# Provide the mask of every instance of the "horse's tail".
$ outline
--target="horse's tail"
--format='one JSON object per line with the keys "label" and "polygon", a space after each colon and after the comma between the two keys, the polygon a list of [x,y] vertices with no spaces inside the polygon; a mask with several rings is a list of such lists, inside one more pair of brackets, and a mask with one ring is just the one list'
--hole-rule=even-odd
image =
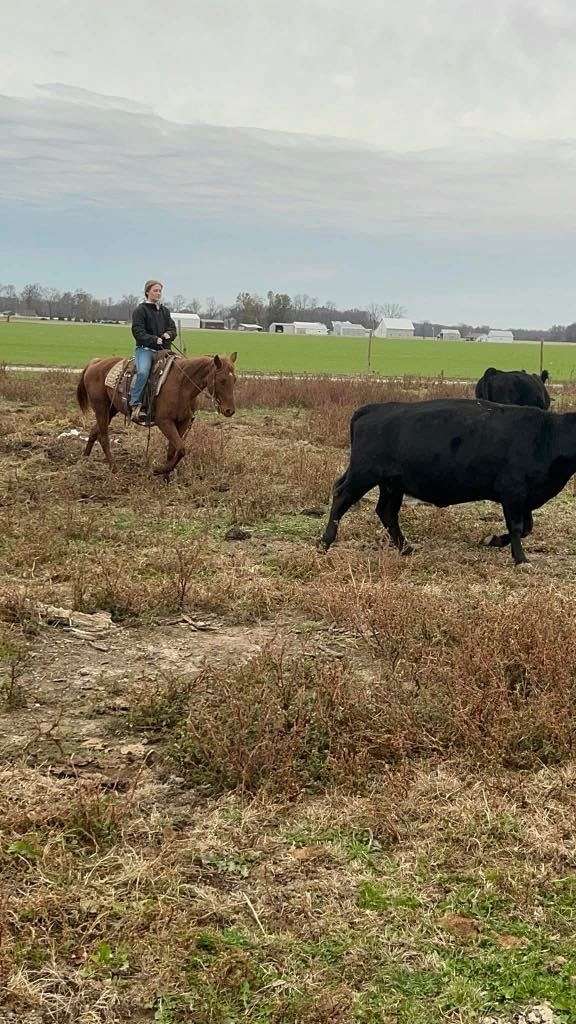
{"label": "horse's tail", "polygon": [[81,410],[84,412],[88,411],[89,401],[84,379],[87,367],[82,372],[77,387],[76,394],[77,400]]}

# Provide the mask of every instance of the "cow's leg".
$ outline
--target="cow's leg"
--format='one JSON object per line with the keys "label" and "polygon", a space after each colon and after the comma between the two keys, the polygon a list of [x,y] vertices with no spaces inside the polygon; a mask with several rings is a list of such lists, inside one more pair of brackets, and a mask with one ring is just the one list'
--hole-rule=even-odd
{"label": "cow's leg", "polygon": [[318,543],[318,547],[327,551],[336,538],[340,521],[344,514],[368,492],[374,485],[374,481],[365,482],[366,480],[355,476],[349,469],[344,475],[337,480],[334,486],[332,504],[327,525],[323,534]]}
{"label": "cow's leg", "polygon": [[391,491],[381,484],[379,488],[380,496],[376,508],[376,512],[394,544],[402,554],[407,555],[413,552],[412,546],[407,542],[400,526],[398,516],[403,501],[403,492],[397,490]]}
{"label": "cow's leg", "polygon": [[516,565],[522,564],[528,561],[521,542],[521,538],[530,532],[532,524],[532,517],[529,512],[527,517],[524,509],[518,507],[513,505],[503,505],[503,510],[512,549],[512,556]]}
{"label": "cow's leg", "polygon": [[170,420],[157,420],[156,424],[166,438],[168,442],[167,460],[164,466],[159,467],[153,471],[155,475],[163,475],[167,478],[185,454],[185,446],[180,431],[174,421]]}
{"label": "cow's leg", "polygon": [[[481,543],[485,546],[490,546],[500,548],[504,547],[511,543],[511,539],[510,532],[498,535],[491,535],[485,538]],[[533,531],[533,519],[531,511],[524,511],[523,520],[523,525],[521,535],[521,539],[527,536]]]}

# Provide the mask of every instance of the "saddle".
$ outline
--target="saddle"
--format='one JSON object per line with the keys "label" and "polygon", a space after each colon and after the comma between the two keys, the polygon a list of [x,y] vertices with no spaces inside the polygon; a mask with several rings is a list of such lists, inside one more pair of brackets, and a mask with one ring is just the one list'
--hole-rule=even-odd
{"label": "saddle", "polygon": [[[142,399],[143,421],[146,425],[154,424],[156,400],[176,358],[175,354],[164,350],[155,352],[151,369]],[[113,391],[113,396],[120,410],[125,416],[129,416],[129,402],[132,380],[136,373],[135,360],[131,358],[117,361],[110,369],[105,379],[105,385]]]}

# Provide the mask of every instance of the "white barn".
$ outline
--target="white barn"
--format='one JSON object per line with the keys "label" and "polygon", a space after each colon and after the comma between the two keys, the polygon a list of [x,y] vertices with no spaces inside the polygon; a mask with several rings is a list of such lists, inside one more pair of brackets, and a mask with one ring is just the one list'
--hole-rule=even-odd
{"label": "white barn", "polygon": [[461,340],[461,334],[459,330],[455,329],[448,329],[442,328],[437,337],[443,340]]}
{"label": "white barn", "polygon": [[294,333],[297,335],[328,335],[328,329],[325,324],[318,322],[312,322],[294,321]]}
{"label": "white barn", "polygon": [[375,337],[390,338],[414,337],[414,324],[409,320],[405,318],[395,317],[384,317],[375,329],[374,333]]}
{"label": "white barn", "polygon": [[360,324],[356,324],[349,321],[333,321],[333,335],[336,336],[359,337],[365,338],[369,333],[368,329],[367,329]]}
{"label": "white barn", "polygon": [[325,324],[317,322],[310,322],[296,321],[292,323],[286,323],[276,322],[271,324],[269,328],[269,333],[277,333],[301,335],[328,335],[328,330]]}
{"label": "white barn", "polygon": [[253,324],[241,323],[237,326],[239,331],[255,332],[260,332],[263,330],[262,326],[258,324]]}
{"label": "white barn", "polygon": [[197,313],[179,312],[172,312],[172,317],[179,329],[183,330],[200,329],[200,317]]}
{"label": "white barn", "polygon": [[513,342],[514,340],[513,332],[510,330],[494,329],[490,329],[488,333],[477,336],[477,341],[498,342]]}
{"label": "white barn", "polygon": [[270,324],[269,329],[268,328],[269,333],[274,333],[294,335],[295,333],[295,323],[279,322],[274,322]]}

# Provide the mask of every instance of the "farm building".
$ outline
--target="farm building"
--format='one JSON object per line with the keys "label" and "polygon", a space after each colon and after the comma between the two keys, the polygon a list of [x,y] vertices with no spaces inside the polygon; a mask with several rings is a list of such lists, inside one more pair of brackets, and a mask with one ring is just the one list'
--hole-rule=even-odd
{"label": "farm building", "polygon": [[277,333],[303,335],[325,335],[329,332],[327,328],[324,324],[317,322],[310,322],[296,321],[292,323],[287,323],[275,322],[270,325],[269,330],[270,333]]}
{"label": "farm building", "polygon": [[438,338],[444,340],[460,340],[461,336],[460,331],[456,329],[443,329],[438,333]]}
{"label": "farm building", "polygon": [[336,336],[359,337],[366,337],[369,333],[368,329],[367,329],[360,324],[356,324],[349,321],[333,321],[333,335]]}
{"label": "farm building", "polygon": [[269,327],[269,333],[289,334],[291,335],[295,334],[295,323],[272,322]]}
{"label": "farm building", "polygon": [[261,332],[263,329],[261,325],[257,324],[251,324],[241,323],[237,326],[239,331],[257,332]]}
{"label": "farm building", "polygon": [[294,333],[297,335],[327,335],[328,329],[325,324],[318,322],[312,322],[294,321]]}
{"label": "farm building", "polygon": [[201,325],[201,321],[199,315],[196,313],[181,312],[172,312],[172,316],[177,326],[181,330],[199,329]]}
{"label": "farm building", "polygon": [[477,341],[500,342],[513,342],[514,340],[513,332],[510,330],[490,329],[488,333],[477,336]]}
{"label": "farm building", "polygon": [[212,319],[201,318],[200,323],[200,328],[205,329],[222,330],[226,329],[226,325],[224,320],[220,320]]}
{"label": "farm building", "polygon": [[410,320],[403,318],[384,317],[380,322],[374,332],[374,336],[385,338],[401,338],[414,336],[414,324]]}

